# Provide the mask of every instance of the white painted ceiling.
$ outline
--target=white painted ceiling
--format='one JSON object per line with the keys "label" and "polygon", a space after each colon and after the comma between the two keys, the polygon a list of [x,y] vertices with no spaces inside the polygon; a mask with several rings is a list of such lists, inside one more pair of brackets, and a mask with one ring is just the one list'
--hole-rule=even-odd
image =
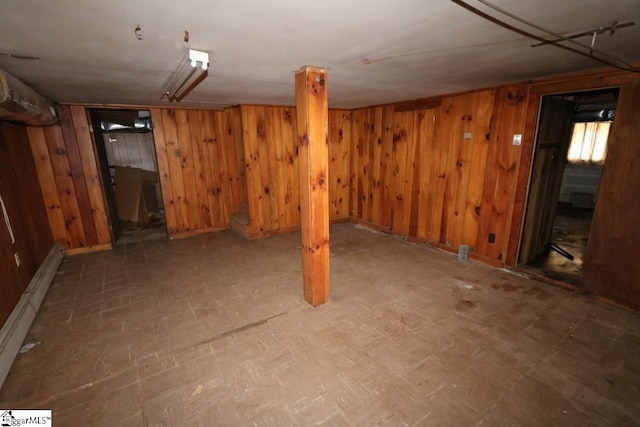
{"label": "white painted ceiling", "polygon": [[[237,104],[294,104],[294,71],[305,65],[328,67],[330,107],[350,108],[427,97],[576,71],[604,67],[594,60],[550,46],[530,47],[535,41],[490,23],[448,0],[37,0],[1,0],[0,5],[0,53],[40,57],[36,61],[1,55],[0,66],[55,102],[69,102],[140,105],[167,105],[160,99],[171,73],[188,48],[210,51],[210,75],[180,104],[216,108]],[[491,0],[495,4],[527,20],[564,35],[633,20],[637,25],[597,37],[596,48],[629,63],[640,63],[640,0]],[[487,8],[477,0],[466,0],[469,4],[511,23],[516,22]],[[140,25],[142,40],[138,40],[133,30]],[[576,40],[590,45],[590,36]],[[189,32],[189,43],[183,41],[185,30]],[[516,24],[537,34],[541,32]]]}

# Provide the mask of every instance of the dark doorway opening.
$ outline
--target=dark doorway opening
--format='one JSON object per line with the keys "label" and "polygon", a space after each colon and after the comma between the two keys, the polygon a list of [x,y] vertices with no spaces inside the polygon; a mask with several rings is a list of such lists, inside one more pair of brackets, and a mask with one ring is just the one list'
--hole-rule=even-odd
{"label": "dark doorway opening", "polygon": [[148,110],[102,110],[96,109],[91,111],[92,126],[94,130],[95,140],[109,212],[111,229],[113,242],[117,245],[168,237],[159,180],[157,161],[150,114]]}
{"label": "dark doorway opening", "polygon": [[602,171],[606,156],[606,145],[610,127],[615,117],[619,88],[544,96],[542,100],[525,220],[519,254],[519,267],[530,273],[579,287],[585,251],[589,237]]}

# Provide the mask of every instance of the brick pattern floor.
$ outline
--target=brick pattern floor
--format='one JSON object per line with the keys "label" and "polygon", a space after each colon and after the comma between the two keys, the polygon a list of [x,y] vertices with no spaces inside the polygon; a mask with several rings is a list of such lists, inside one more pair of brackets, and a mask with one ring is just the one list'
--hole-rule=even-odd
{"label": "brick pattern floor", "polygon": [[331,227],[332,302],[314,309],[303,302],[298,233],[247,242],[230,230],[179,240],[146,241],[102,252],[65,259],[26,338],[36,346],[17,358],[0,393],[0,408],[52,408],[54,426],[258,425],[291,426],[330,425],[362,426],[379,425],[497,426],[602,425],[640,425],[640,316],[543,283],[474,262],[458,263],[456,256],[350,224],[339,224]]}

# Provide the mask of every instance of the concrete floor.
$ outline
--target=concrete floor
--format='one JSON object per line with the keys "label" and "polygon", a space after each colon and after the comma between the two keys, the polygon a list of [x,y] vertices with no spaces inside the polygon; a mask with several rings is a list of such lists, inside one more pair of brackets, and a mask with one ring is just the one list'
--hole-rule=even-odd
{"label": "concrete floor", "polygon": [[121,222],[120,227],[120,233],[116,244],[119,246],[135,243],[142,241],[168,238],[168,234],[164,218],[164,214],[161,216],[154,217],[154,220],[142,226],[129,222]]}
{"label": "concrete floor", "polygon": [[546,254],[541,254],[528,264],[524,264],[519,267],[532,273],[575,286],[580,287],[580,277],[583,264],[585,251],[592,221],[591,217],[582,217],[574,215],[559,215],[555,218],[552,238],[551,242],[574,256],[573,261],[553,250]]}
{"label": "concrete floor", "polygon": [[27,337],[36,346],[18,357],[0,393],[0,408],[51,408],[56,426],[256,425],[295,426],[326,425],[443,425],[460,426],[639,425],[640,417],[640,316],[560,289],[471,261],[461,265],[454,256],[347,223],[332,226],[332,302],[312,310],[302,299],[299,237],[296,233],[248,242],[230,230],[176,241],[149,241],[65,260]]}

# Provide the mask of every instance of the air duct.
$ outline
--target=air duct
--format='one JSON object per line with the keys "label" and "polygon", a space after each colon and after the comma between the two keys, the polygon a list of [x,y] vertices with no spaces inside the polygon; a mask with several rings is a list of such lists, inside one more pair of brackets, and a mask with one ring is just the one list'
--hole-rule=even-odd
{"label": "air duct", "polygon": [[573,122],[594,122],[609,121],[613,121],[615,117],[615,109],[601,109],[599,110],[591,110],[579,111],[575,113],[572,119]]}
{"label": "air duct", "polygon": [[33,126],[47,126],[56,124],[60,121],[56,105],[16,78],[0,69],[0,120],[10,121]]}

